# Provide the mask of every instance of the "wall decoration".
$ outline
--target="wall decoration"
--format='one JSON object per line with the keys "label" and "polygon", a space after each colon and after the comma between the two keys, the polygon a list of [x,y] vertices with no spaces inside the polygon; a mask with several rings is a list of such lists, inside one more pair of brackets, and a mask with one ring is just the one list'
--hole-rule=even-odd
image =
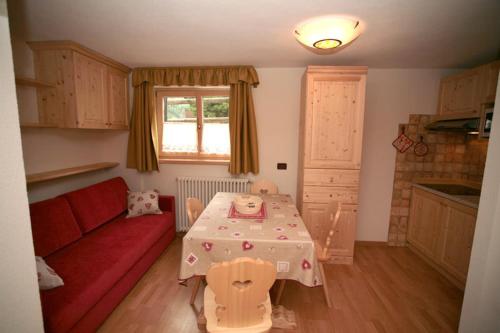
{"label": "wall decoration", "polygon": [[400,134],[396,140],[394,140],[392,144],[400,153],[405,153],[403,152],[407,151],[413,144],[415,142],[405,135],[405,126],[402,126],[401,134]]}

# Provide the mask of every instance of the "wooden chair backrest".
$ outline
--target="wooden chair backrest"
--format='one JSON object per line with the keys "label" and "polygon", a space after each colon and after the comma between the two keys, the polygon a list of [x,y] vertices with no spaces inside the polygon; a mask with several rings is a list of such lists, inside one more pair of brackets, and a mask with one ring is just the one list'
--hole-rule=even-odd
{"label": "wooden chair backrest", "polygon": [[218,326],[235,328],[255,325],[262,322],[265,311],[264,303],[268,297],[268,293],[276,278],[276,270],[274,266],[271,262],[245,257],[241,257],[235,259],[230,262],[224,262],[213,264],[208,271],[206,278],[208,285],[215,294],[215,300],[217,304],[216,316],[218,320]]}
{"label": "wooden chair backrest", "polygon": [[190,226],[192,226],[200,215],[204,209],[204,205],[203,204],[198,198],[190,197],[186,199],[186,209]]}
{"label": "wooden chair backrest", "polygon": [[322,248],[322,256],[326,257],[329,249],[332,244],[333,237],[340,218],[341,210],[341,203],[334,201],[329,201],[326,217],[328,219],[322,224],[325,229],[321,234],[320,240],[318,240]]}
{"label": "wooden chair backrest", "polygon": [[277,185],[270,181],[268,180],[262,179],[254,182],[251,186],[250,192],[256,194],[276,194],[278,193],[278,189]]}

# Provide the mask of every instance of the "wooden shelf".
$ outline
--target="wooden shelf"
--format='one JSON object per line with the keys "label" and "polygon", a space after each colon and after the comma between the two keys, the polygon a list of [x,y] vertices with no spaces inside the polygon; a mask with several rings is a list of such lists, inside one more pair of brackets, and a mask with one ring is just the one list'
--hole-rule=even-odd
{"label": "wooden shelf", "polygon": [[101,170],[112,168],[120,164],[116,162],[101,162],[103,163],[98,163],[69,168],[61,169],[26,175],[26,180],[28,185],[40,182],[61,178],[69,176]]}
{"label": "wooden shelf", "polygon": [[22,85],[35,87],[40,88],[56,88],[56,85],[54,84],[30,78],[19,77],[15,77],[15,81],[17,85]]}
{"label": "wooden shelf", "polygon": [[54,124],[49,124],[31,123],[21,123],[20,126],[22,128],[58,128],[58,125]]}

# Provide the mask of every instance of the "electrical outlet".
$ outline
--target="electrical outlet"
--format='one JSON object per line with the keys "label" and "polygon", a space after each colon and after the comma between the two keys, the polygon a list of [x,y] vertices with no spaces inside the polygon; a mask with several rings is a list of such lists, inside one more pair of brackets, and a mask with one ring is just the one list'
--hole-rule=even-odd
{"label": "electrical outlet", "polygon": [[277,169],[280,170],[286,170],[287,168],[287,163],[277,163]]}

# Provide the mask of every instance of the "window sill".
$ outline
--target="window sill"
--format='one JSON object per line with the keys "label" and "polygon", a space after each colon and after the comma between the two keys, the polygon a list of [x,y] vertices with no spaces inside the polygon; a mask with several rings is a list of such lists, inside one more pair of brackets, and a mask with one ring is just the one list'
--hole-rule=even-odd
{"label": "window sill", "polygon": [[159,161],[161,165],[162,164],[198,164],[219,165],[229,165],[231,161],[227,160],[207,159],[200,159],[178,158],[172,158],[160,157]]}

